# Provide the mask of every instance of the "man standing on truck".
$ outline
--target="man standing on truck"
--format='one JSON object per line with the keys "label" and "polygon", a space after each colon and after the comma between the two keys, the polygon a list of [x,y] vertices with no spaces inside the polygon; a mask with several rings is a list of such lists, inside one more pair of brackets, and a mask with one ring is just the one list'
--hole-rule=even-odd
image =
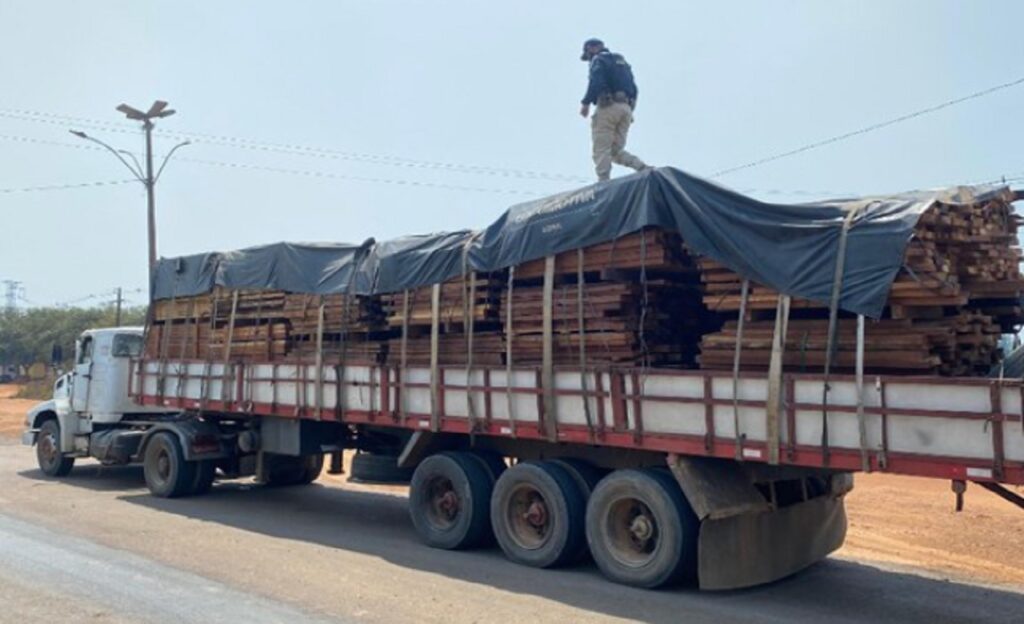
{"label": "man standing on truck", "polygon": [[590,114],[590,105],[597,106],[591,121],[592,125],[593,158],[599,182],[610,179],[612,162],[640,171],[649,167],[642,160],[626,151],[625,147],[629,128],[632,122],[638,92],[630,66],[622,56],[607,49],[601,40],[592,38],[583,43],[582,60],[590,63],[588,89],[581,102],[580,115],[586,119]]}

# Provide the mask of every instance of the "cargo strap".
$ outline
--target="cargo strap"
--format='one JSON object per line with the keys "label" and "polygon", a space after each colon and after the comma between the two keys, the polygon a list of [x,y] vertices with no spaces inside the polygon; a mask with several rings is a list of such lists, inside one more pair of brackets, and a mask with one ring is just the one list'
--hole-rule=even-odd
{"label": "cargo strap", "polygon": [[473,385],[475,314],[476,284],[477,273],[469,269],[469,250],[479,234],[474,234],[467,239],[462,249],[463,313],[463,327],[466,337],[466,349],[465,384],[466,404],[471,446],[474,443],[479,424],[473,398]]}
{"label": "cargo strap", "polygon": [[542,339],[543,343],[542,362],[543,422],[546,437],[550,441],[557,441],[557,405],[555,391],[555,379],[553,358],[553,299],[556,257],[552,255],[545,258],[545,264],[543,288],[543,330]]}
{"label": "cargo strap", "polygon": [[398,373],[399,378],[398,399],[399,409],[402,425],[406,424],[407,416],[405,385],[407,367],[408,339],[410,302],[410,292],[407,288],[403,293],[402,308],[402,319],[400,353],[400,367]]}
{"label": "cargo strap", "polygon": [[[245,373],[249,379],[249,383],[244,384],[243,389],[244,407],[247,411],[251,411],[253,400],[253,393],[255,384],[253,383],[254,367],[249,366],[245,368]],[[263,299],[257,299],[254,325],[256,333],[251,340],[257,340],[259,336],[259,330],[263,322],[262,311]],[[267,319],[267,357],[268,361],[272,359],[273,354],[272,327],[271,321]]]}
{"label": "cargo strap", "polygon": [[432,286],[431,297],[431,327],[430,350],[430,380],[431,402],[431,430],[435,432],[440,430],[441,392],[441,372],[439,368],[439,335],[441,284],[437,283]]}
{"label": "cargo strap", "polygon": [[577,319],[579,339],[579,361],[581,392],[585,418],[588,430],[588,436],[591,443],[595,442],[595,433],[590,403],[587,364],[585,321],[585,290],[584,269],[585,253],[583,248],[579,248],[577,255]]}
{"label": "cargo strap", "polygon": [[[641,309],[638,330],[638,334],[642,356],[641,363],[644,373],[643,380],[646,381],[646,377],[647,369],[650,364],[650,355],[649,346],[646,341],[645,328],[649,305],[649,296],[646,261],[647,263],[647,247],[646,230],[641,230],[640,280],[642,291]],[[634,393],[642,393],[640,388],[633,388]]]}
{"label": "cargo strap", "polygon": [[870,462],[868,454],[867,429],[866,424],[864,400],[865,320],[864,315],[857,315],[856,368],[857,416],[862,469],[865,473],[870,471]]}
{"label": "cargo strap", "polygon": [[191,334],[190,325],[194,326],[198,322],[196,316],[196,302],[195,298],[190,298],[188,317],[182,325],[184,336],[181,341],[179,352],[179,358],[177,369],[177,397],[181,398],[185,395],[184,386],[186,382],[189,365],[186,361],[188,355],[187,350]]}
{"label": "cargo strap", "polygon": [[232,301],[229,319],[228,332],[225,340],[221,392],[221,399],[226,405],[228,401],[229,378],[231,351],[235,326],[239,294],[237,289],[232,292]]}
{"label": "cargo strap", "polygon": [[744,279],[741,286],[741,296],[733,365],[732,387],[735,457],[737,461],[743,461],[742,447],[745,435],[741,431],[741,426],[739,406],[739,378],[743,336],[747,306],[749,295],[749,279]]}
{"label": "cargo strap", "polygon": [[829,379],[836,346],[836,339],[839,304],[840,304],[845,269],[846,251],[849,231],[855,218],[859,213],[860,209],[856,208],[849,211],[842,224],[837,252],[829,311],[829,318],[823,380],[822,413],[822,433],[821,440],[823,464],[828,466],[830,458],[828,410],[828,396],[831,389]]}
{"label": "cargo strap", "polygon": [[[336,368],[336,380],[337,384],[336,401],[336,411],[339,420],[344,420],[347,408],[346,374],[348,336],[348,321],[350,314],[352,296],[351,292],[354,280],[349,283],[343,298],[341,316],[341,322],[339,338],[339,362]],[[371,413],[374,408],[371,404]],[[371,398],[375,395],[371,392]]]}
{"label": "cargo strap", "polygon": [[513,357],[514,325],[513,303],[515,267],[509,267],[507,290],[505,329],[506,335],[506,351],[505,355],[506,373],[506,390],[507,408],[510,433],[514,438],[516,434],[516,423],[513,390]]}
{"label": "cargo strap", "polygon": [[[322,419],[323,393],[323,340],[325,317],[325,308],[324,297],[321,296],[318,308],[317,319],[316,349],[315,360],[315,396],[316,408],[315,413],[317,421]],[[336,401],[340,400],[341,393],[339,384],[336,396]]]}
{"label": "cargo strap", "polygon": [[214,290],[214,299],[211,307],[210,324],[206,348],[206,356],[204,360],[203,369],[200,381],[200,409],[205,410],[209,399],[209,395],[212,384],[211,382],[212,368],[212,353],[211,344],[213,335],[213,331],[219,311],[220,297],[220,289]]}
{"label": "cargo strap", "polygon": [[768,375],[768,383],[766,407],[766,437],[769,463],[775,465],[779,464],[779,455],[782,405],[784,400],[783,391],[784,354],[787,334],[791,299],[789,295],[780,295],[777,302],[776,317]]}

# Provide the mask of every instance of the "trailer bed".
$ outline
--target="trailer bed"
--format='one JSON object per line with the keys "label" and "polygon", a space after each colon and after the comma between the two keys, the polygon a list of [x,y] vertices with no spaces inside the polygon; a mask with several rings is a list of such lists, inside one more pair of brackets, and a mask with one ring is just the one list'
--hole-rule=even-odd
{"label": "trailer bed", "polygon": [[774,390],[766,374],[725,372],[643,368],[600,370],[556,367],[546,384],[541,368],[477,367],[392,367],[366,363],[229,363],[182,359],[142,359],[136,363],[130,391],[142,404],[181,409],[333,421],[462,434],[593,445],[774,464],[851,471],[873,471],[956,480],[1024,485],[1024,429],[1022,425],[1023,383],[1015,379],[912,377],[867,377],[859,401],[856,377],[783,374]]}

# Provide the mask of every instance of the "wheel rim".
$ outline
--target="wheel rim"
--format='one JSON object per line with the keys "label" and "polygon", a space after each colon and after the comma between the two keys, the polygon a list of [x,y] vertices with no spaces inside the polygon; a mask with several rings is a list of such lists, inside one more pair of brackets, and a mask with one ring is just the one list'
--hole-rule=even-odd
{"label": "wheel rim", "polygon": [[656,517],[646,503],[638,499],[629,497],[617,500],[610,506],[606,521],[607,534],[609,538],[607,546],[610,554],[620,563],[626,566],[637,568],[646,565],[654,558],[660,543],[660,532]]}
{"label": "wheel rim", "polygon": [[539,549],[550,539],[553,523],[548,503],[540,491],[528,484],[519,484],[511,491],[506,509],[506,518],[509,529],[509,535],[518,546],[527,550]]}
{"label": "wheel rim", "polygon": [[55,464],[57,460],[57,446],[55,442],[55,438],[53,433],[47,431],[37,442],[39,457],[46,466],[51,466]]}
{"label": "wheel rim", "polygon": [[450,529],[456,524],[461,508],[461,501],[452,481],[445,477],[437,477],[429,481],[427,488],[427,519],[434,528],[444,531]]}
{"label": "wheel rim", "polygon": [[157,481],[161,484],[166,483],[169,481],[172,469],[171,459],[166,449],[162,448],[158,450],[158,452],[155,463],[155,468],[154,475]]}

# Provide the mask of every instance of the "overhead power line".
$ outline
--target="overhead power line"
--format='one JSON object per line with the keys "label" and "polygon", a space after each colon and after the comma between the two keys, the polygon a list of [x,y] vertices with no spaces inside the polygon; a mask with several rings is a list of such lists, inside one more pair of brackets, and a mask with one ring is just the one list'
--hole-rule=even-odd
{"label": "overhead power line", "polygon": [[453,190],[516,195],[539,196],[543,194],[536,191],[467,186],[407,179],[375,177],[344,174],[325,171],[284,168],[280,167],[212,160],[185,158],[180,158],[179,162],[246,170],[252,170],[319,178],[341,179],[355,181],[388,184],[398,186],[423,187]]}
{"label": "overhead power line", "polygon": [[1024,77],[982,90],[962,97],[946,101],[936,105],[881,122],[860,128],[856,130],[804,145],[800,147],[768,156],[740,165],[714,172],[710,177],[715,178],[746,169],[755,167],[861,135],[903,122],[1006,89],[1024,84]]}
{"label": "overhead power line", "polygon": [[4,188],[0,188],[0,193],[5,194],[45,191],[65,190],[72,189],[126,184],[136,182],[136,180],[111,180],[107,181],[100,181],[77,183],[58,184],[50,185],[22,187]]}
{"label": "overhead power line", "polygon": [[[243,170],[251,170],[318,178],[339,179],[364,182],[388,184],[398,186],[426,187],[452,190],[516,195],[539,196],[543,193],[519,189],[508,189],[470,186],[407,179],[352,175],[317,170],[297,169],[227,161],[186,158],[178,158],[177,162],[190,163]],[[0,134],[0,140],[5,140],[23,143],[88,150],[104,150],[87,144],[83,145],[72,143],[12,135]],[[0,192],[11,192],[37,190],[49,190],[48,187],[19,189],[0,189]],[[105,183],[85,183],[77,186],[101,185]],[[134,180],[117,181],[117,183],[130,182]],[[67,185],[71,188],[77,185]]]}
{"label": "overhead power line", "polygon": [[[118,288],[107,290],[82,296],[77,298],[68,300],[55,302],[52,307],[68,307],[87,302],[95,301],[100,304],[107,305],[113,302],[113,298],[117,296]],[[146,293],[145,288],[137,288],[135,289],[122,289],[122,295]]]}
{"label": "overhead power line", "polygon": [[[590,178],[541,171],[419,159],[379,154],[355,152],[289,143],[278,143],[240,137],[183,131],[155,130],[154,134],[167,137],[186,138],[205,143],[258,151],[279,153],[297,156],[361,162],[394,167],[414,168],[503,177],[565,182],[590,182]],[[74,124],[115,133],[138,134],[137,130],[122,124],[99,120],[37,111],[16,109],[0,109],[0,118],[5,118],[63,126]]]}

